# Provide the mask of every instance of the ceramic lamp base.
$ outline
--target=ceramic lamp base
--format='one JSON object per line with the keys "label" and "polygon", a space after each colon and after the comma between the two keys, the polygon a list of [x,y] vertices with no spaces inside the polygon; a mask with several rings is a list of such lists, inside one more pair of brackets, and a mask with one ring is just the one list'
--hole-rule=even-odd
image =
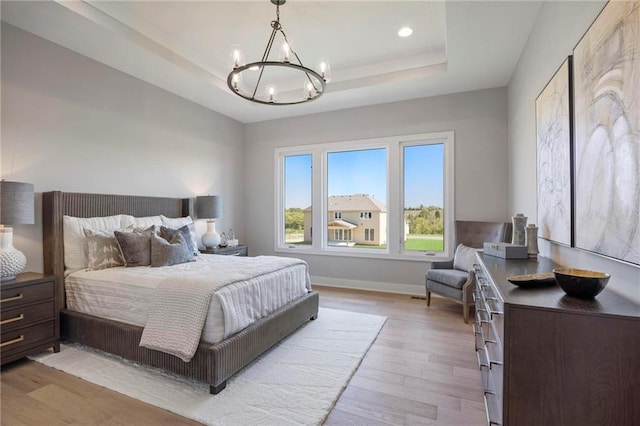
{"label": "ceramic lamp base", "polygon": [[0,233],[0,281],[6,281],[15,279],[16,275],[24,271],[27,261],[26,256],[20,251],[14,248],[12,243],[13,237],[12,228],[5,228]]}
{"label": "ceramic lamp base", "polygon": [[217,246],[221,243],[221,238],[220,234],[216,232],[215,227],[215,221],[211,220],[207,220],[207,232],[202,235],[202,242],[205,248],[212,248]]}

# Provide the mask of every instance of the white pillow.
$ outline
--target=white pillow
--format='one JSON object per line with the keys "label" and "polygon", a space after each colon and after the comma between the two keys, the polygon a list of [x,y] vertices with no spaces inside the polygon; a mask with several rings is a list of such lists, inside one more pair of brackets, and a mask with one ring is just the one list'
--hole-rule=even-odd
{"label": "white pillow", "polygon": [[199,246],[194,224],[192,219],[190,216],[178,218],[169,218],[161,214],[162,225],[166,227],[177,229],[185,225],[189,225],[189,229],[194,249],[195,247],[196,251]]}
{"label": "white pillow", "polygon": [[476,262],[476,255],[477,249],[465,246],[463,244],[459,244],[456,249],[454,256],[453,265],[454,269],[462,270],[463,271],[468,272],[473,269],[473,266]]}
{"label": "white pillow", "polygon": [[135,219],[133,216],[129,215],[122,214],[121,216],[120,214],[121,220],[121,227],[124,229],[131,228],[135,227]]}
{"label": "white pillow", "polygon": [[143,217],[133,217],[134,223],[135,228],[147,228],[154,224],[157,229],[160,229],[160,226],[163,225],[161,216],[147,216]]}
{"label": "white pillow", "polygon": [[84,232],[84,228],[89,228],[95,230],[114,231],[121,227],[121,215],[103,217],[81,218],[63,215],[63,237],[64,247],[65,269],[73,271],[86,268],[87,264],[86,249],[86,238]]}

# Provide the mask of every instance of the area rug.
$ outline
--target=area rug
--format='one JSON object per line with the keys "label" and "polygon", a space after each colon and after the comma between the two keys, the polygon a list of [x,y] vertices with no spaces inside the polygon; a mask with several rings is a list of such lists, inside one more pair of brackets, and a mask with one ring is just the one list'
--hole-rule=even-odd
{"label": "area rug", "polygon": [[355,372],[386,321],[385,317],[324,308],[320,308],[318,319],[306,324],[230,379],[225,390],[216,395],[210,395],[208,385],[167,374],[156,369],[138,365],[98,351],[77,345],[63,345],[59,353],[44,353],[30,358],[38,362],[131,397],[208,425],[313,425],[322,423]]}

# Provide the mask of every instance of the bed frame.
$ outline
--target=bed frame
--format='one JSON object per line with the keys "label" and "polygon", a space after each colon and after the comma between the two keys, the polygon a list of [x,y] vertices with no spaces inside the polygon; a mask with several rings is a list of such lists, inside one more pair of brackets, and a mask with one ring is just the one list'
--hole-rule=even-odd
{"label": "bed frame", "polygon": [[54,191],[43,193],[43,231],[44,267],[45,273],[56,275],[56,310],[61,312],[61,338],[107,352],[138,363],[158,368],[209,384],[211,393],[216,394],[224,389],[229,378],[275,344],[308,321],[317,318],[319,297],[317,292],[310,292],[305,296],[292,302],[240,332],[216,344],[201,343],[192,360],[187,363],[172,355],[138,346],[144,328],[72,311],[65,309],[63,230],[63,215],[79,217],[91,217],[127,214],[139,217],[157,215],[172,217],[193,216],[193,199],[169,198],[79,193]]}

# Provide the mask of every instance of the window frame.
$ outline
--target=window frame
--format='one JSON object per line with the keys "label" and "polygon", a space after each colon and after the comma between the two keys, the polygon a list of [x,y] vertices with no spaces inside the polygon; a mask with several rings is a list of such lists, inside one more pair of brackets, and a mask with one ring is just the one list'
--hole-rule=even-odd
{"label": "window frame", "polygon": [[[318,255],[334,255],[358,257],[426,261],[450,259],[453,255],[455,213],[454,209],[455,135],[453,131],[445,131],[341,142],[335,142],[276,148],[275,153],[276,182],[274,251],[284,253],[302,253]],[[387,243],[386,248],[377,249],[349,247],[334,247],[328,245],[328,232],[327,225],[330,221],[327,205],[327,174],[328,154],[335,152],[374,149],[385,148],[387,153]],[[444,147],[444,203],[445,219],[444,251],[439,253],[404,249],[404,161],[403,154],[405,146],[432,144],[442,143]],[[293,245],[284,243],[284,158],[290,155],[312,155],[312,228],[320,229],[320,233],[314,232],[311,245]]]}

